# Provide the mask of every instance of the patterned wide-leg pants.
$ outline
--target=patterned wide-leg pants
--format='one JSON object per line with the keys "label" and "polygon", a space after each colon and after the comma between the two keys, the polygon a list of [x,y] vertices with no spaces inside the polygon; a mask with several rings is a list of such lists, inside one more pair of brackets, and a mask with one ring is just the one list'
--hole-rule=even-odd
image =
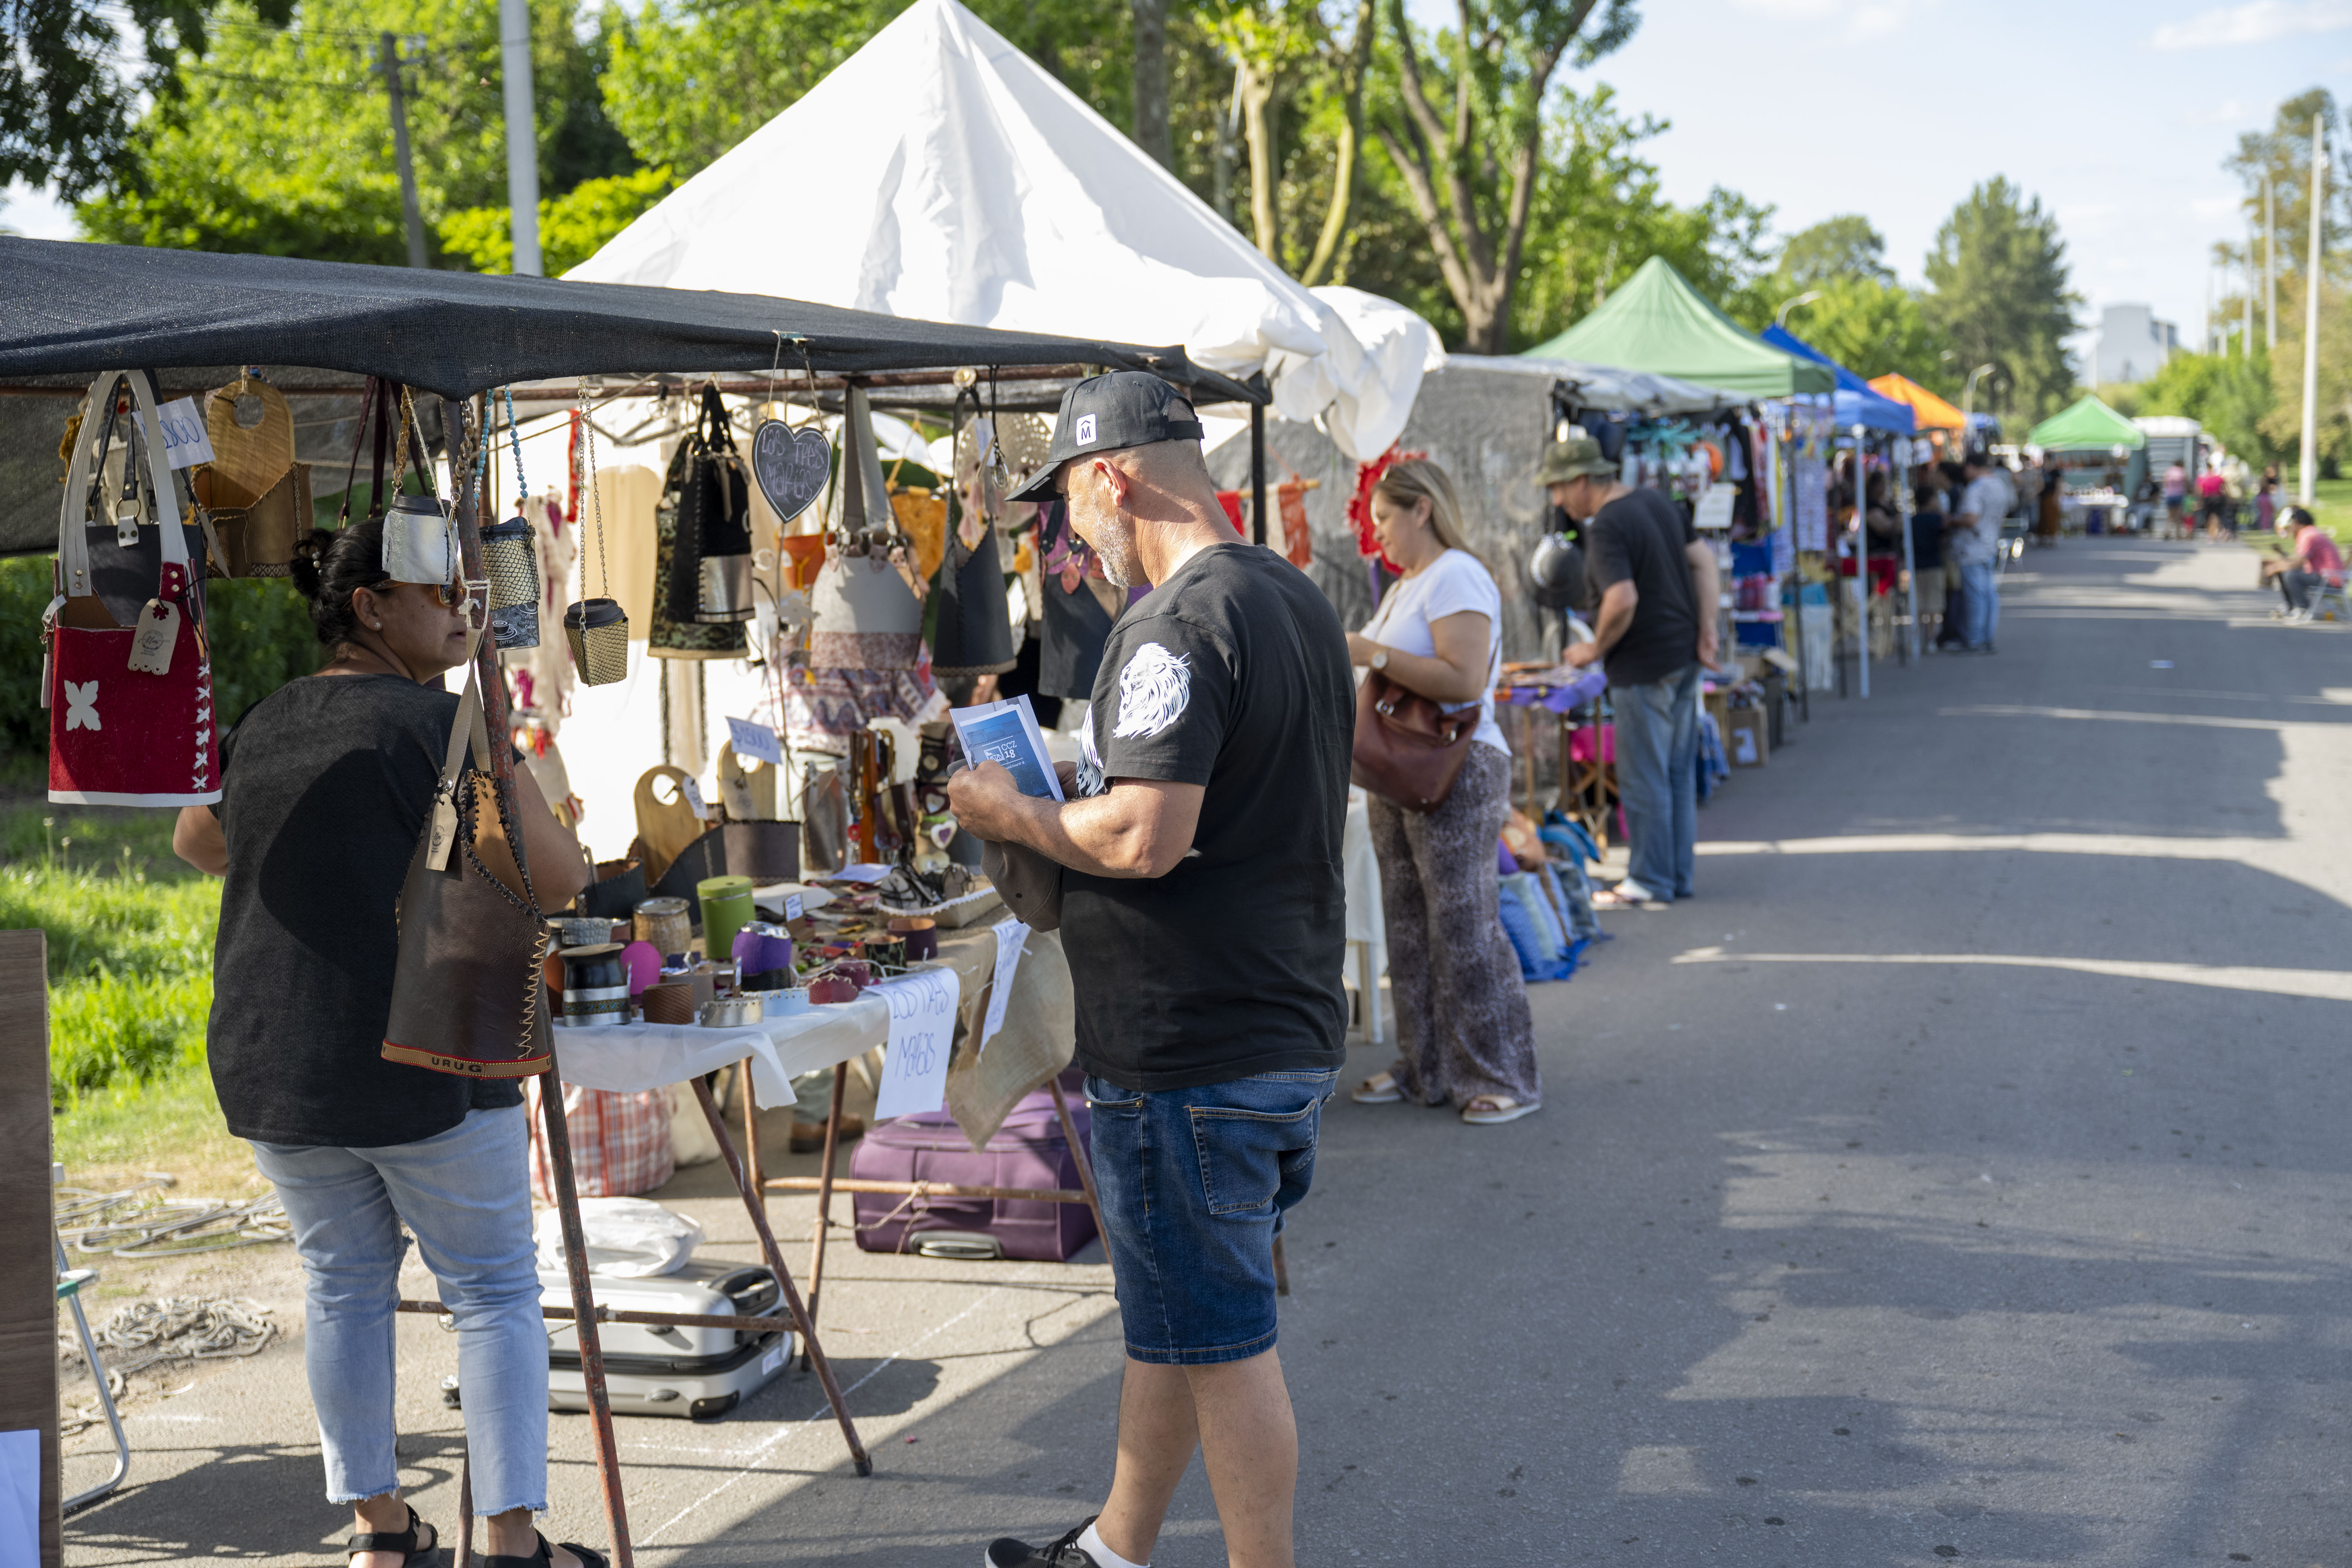
{"label": "patterned wide-leg pants", "polygon": [[1497,845],[1509,807],[1509,759],[1491,746],[1475,741],[1453,793],[1436,813],[1414,814],[1375,795],[1368,805],[1371,839],[1381,868],[1390,976],[1402,1053],[1391,1072],[1409,1100],[1426,1105],[1465,1104],[1480,1095],[1498,1095],[1527,1104],[1542,1099],[1529,1009],[1517,957],[1497,915]]}

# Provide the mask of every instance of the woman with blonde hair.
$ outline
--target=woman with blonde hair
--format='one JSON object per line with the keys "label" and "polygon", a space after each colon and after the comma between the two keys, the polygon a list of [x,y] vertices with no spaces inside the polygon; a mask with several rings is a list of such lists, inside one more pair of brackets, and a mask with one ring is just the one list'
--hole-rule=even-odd
{"label": "woman with blonde hair", "polygon": [[1454,486],[1443,468],[1424,459],[1405,459],[1390,465],[1371,492],[1372,531],[1384,556],[1402,574],[1362,631],[1348,637],[1352,661],[1449,710],[1477,708],[1480,721],[1452,792],[1435,812],[1418,813],[1375,795],[1370,802],[1370,827],[1381,874],[1389,966],[1402,1050],[1396,1064],[1353,1091],[1360,1103],[1457,1104],[1464,1122],[1486,1126],[1514,1121],[1540,1108],[1541,1090],[1529,1011],[1517,959],[1498,918],[1497,846],[1509,808],[1509,750],[1494,719],[1492,689],[1499,672],[1501,599],[1492,574],[1466,546]]}

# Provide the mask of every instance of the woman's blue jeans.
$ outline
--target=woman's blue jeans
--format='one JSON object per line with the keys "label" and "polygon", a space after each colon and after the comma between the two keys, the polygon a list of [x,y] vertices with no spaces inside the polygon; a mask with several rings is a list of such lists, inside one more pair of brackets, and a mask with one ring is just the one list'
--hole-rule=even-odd
{"label": "woman's blue jeans", "polygon": [[519,1508],[545,1510],[549,1362],[534,1253],[527,1160],[527,1110],[517,1108],[472,1110],[457,1128],[415,1142],[370,1149],[253,1143],[257,1164],[283,1201],[307,1275],[305,1364],[320,1434],[329,1499],[340,1503],[382,1495],[398,1485],[394,1411],[394,1321],[406,1222],[457,1323],[459,1371],[476,1511],[490,1516]]}

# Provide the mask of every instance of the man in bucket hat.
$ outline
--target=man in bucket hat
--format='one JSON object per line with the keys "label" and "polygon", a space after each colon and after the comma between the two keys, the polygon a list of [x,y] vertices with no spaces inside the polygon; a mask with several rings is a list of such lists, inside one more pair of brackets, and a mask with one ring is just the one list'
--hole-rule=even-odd
{"label": "man in bucket hat", "polygon": [[1278,1357],[1272,1247],[1286,1213],[1308,1190],[1319,1116],[1344,1058],[1342,835],[1350,766],[1354,693],[1344,631],[1325,595],[1281,555],[1237,539],[1205,467],[1199,423],[1181,393],[1151,374],[1120,372],[1080,382],[1065,396],[1045,468],[1017,499],[1067,502],[1070,521],[1117,586],[1151,588],[1118,618],[1106,646],[1064,803],[1021,795],[1005,769],[987,763],[950,782],[950,803],[961,825],[988,842],[1020,844],[1062,867],[1060,921],[1076,1001],[1076,1049],[1091,1111],[1091,1154],[1127,1342],[1117,1467],[1104,1510],[1045,1547],[1003,1538],[986,1551],[991,1568],[1142,1568],[1194,1449],[1201,1450],[1234,1568],[1289,1568],[1298,1443]]}
{"label": "man in bucket hat", "polygon": [[1628,488],[1596,440],[1580,432],[1549,446],[1538,474],[1554,503],[1582,524],[1589,588],[1598,597],[1593,617],[1594,640],[1570,647],[1566,658],[1579,667],[1602,660],[1610,681],[1619,791],[1630,841],[1628,876],[1615,888],[1595,896],[1596,908],[1653,906],[1693,895],[1699,688],[1702,668],[1715,662],[1719,588],[1715,555],[1669,499],[1656,489]]}

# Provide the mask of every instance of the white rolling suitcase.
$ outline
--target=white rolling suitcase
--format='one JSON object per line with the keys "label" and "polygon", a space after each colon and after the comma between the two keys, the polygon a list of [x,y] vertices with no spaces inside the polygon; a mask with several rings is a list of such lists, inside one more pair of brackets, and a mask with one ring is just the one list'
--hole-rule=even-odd
{"label": "white rolling suitcase", "polygon": [[[766,1268],[694,1259],[674,1273],[644,1279],[591,1275],[595,1304],[609,1310],[774,1318],[777,1330],[761,1335],[740,1330],[604,1322],[599,1332],[611,1406],[615,1413],[709,1419],[722,1415],[782,1373],[797,1349],[775,1279]],[[573,1323],[550,1320],[550,1410],[583,1413],[589,1408]],[[569,1276],[561,1268],[540,1272],[546,1300],[569,1304]],[[454,1377],[443,1380],[444,1399],[454,1406],[461,1398]]]}

